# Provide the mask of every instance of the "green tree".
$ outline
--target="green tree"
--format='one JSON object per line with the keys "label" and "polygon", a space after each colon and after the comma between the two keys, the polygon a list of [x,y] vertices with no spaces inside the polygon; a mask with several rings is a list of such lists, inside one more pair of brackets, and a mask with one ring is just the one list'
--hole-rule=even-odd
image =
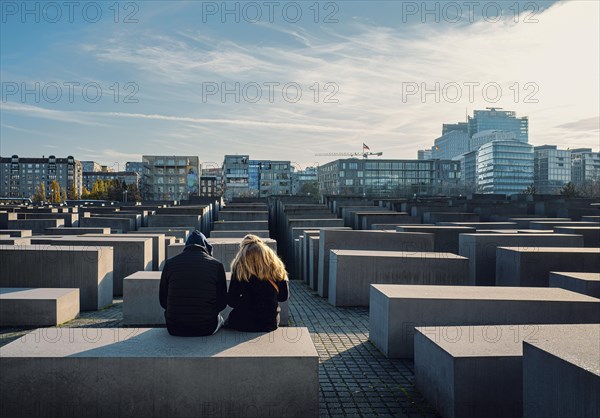
{"label": "green tree", "polygon": [[61,203],[64,203],[67,199],[67,193],[65,187],[61,188]]}
{"label": "green tree", "polygon": [[576,197],[580,194],[579,193],[574,183],[570,182],[568,182],[562,187],[559,194],[565,197]]}
{"label": "green tree", "polygon": [[55,203],[60,203],[61,199],[61,189],[59,184],[57,180],[53,180],[50,186],[50,202],[54,204]]}
{"label": "green tree", "polygon": [[42,181],[42,183],[36,187],[36,190],[32,200],[36,203],[39,204],[43,203],[47,200],[46,189],[45,185]]}
{"label": "green tree", "polygon": [[533,195],[537,193],[536,189],[534,184],[530,184],[522,193],[522,194]]}
{"label": "green tree", "polygon": [[82,190],[81,199],[91,199],[91,193],[87,188],[83,187]]}
{"label": "green tree", "polygon": [[303,195],[308,196],[308,195],[317,197],[320,196],[319,182],[305,182],[301,187],[299,191],[299,195]]}

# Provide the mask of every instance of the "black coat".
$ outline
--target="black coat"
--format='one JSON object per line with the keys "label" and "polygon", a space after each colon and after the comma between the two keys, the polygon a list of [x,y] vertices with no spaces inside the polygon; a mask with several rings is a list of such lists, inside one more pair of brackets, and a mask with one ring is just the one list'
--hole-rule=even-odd
{"label": "black coat", "polygon": [[182,253],[167,260],[162,271],[159,296],[161,306],[165,309],[165,318],[169,334],[181,336],[199,336],[212,335],[217,325],[217,315],[226,307],[227,295],[227,285],[223,264],[210,255],[212,248],[200,232],[196,231],[189,238]]}
{"label": "black coat", "polygon": [[239,281],[234,272],[232,275],[227,297],[228,303],[233,309],[230,313],[227,326],[237,330],[251,332],[266,332],[276,330],[279,324],[279,310],[278,302],[282,302],[287,300],[289,295],[288,281],[272,281],[277,285],[278,291],[269,280],[260,280],[254,276],[250,277],[249,282]]}

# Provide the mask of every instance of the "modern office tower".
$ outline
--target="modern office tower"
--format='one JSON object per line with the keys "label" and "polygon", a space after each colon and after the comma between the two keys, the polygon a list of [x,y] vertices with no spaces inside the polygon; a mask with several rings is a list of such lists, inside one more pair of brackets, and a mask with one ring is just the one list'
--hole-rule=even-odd
{"label": "modern office tower", "polygon": [[51,184],[56,179],[61,189],[65,190],[70,197],[73,186],[79,195],[81,195],[82,189],[82,166],[80,161],[75,160],[73,156],[69,156],[65,158],[56,158],[53,154],[46,158],[21,158],[17,155],[9,157],[0,158],[0,197],[9,197],[28,198],[34,195],[37,187],[43,182],[48,194]]}
{"label": "modern office tower", "polygon": [[466,132],[455,130],[450,130],[434,141],[434,145],[431,149],[431,155],[432,159],[448,160],[469,151],[469,136]]}
{"label": "modern office tower", "polygon": [[591,148],[570,149],[572,173],[571,175],[572,181],[575,185],[582,186],[588,182],[596,182],[600,181],[600,152],[593,152]]}
{"label": "modern office tower", "polygon": [[82,169],[83,172],[98,172],[102,171],[102,165],[97,162],[93,161],[81,161]]}
{"label": "modern office tower", "polygon": [[234,197],[250,197],[249,180],[249,155],[225,155],[223,165],[223,196],[226,201],[230,201]]}
{"label": "modern office tower", "polygon": [[82,176],[83,182],[83,187],[90,191],[92,190],[94,184],[97,180],[108,181],[117,180],[121,183],[125,182],[124,183],[129,186],[134,184],[139,190],[140,184],[139,183],[140,175],[136,172],[123,171],[119,172],[83,172]]}
{"label": "modern office tower", "polygon": [[420,195],[450,194],[456,191],[460,184],[460,165],[459,161],[439,160],[391,160],[339,159],[320,166],[318,170],[318,178],[322,194],[345,195],[359,195],[373,197]]}
{"label": "modern office tower", "polygon": [[144,200],[189,200],[190,196],[199,196],[200,164],[197,156],[157,156],[145,155],[141,157],[144,165],[144,186],[142,190],[142,196]]}
{"label": "modern office tower", "polygon": [[452,159],[460,163],[461,171],[461,183],[464,193],[477,193],[477,178],[476,171],[477,151],[471,151],[460,155]]}
{"label": "modern office tower", "polygon": [[533,147],[529,144],[514,140],[497,140],[482,145],[477,152],[477,191],[486,194],[517,194],[523,192],[529,186],[533,184],[534,176],[534,166]]}
{"label": "modern office tower", "polygon": [[253,195],[260,197],[265,197],[273,195],[291,195],[291,161],[261,160],[249,160],[248,174],[249,188]]}
{"label": "modern office tower", "polygon": [[559,150],[556,145],[543,145],[534,147],[534,184],[536,193],[543,194],[558,194],[561,188],[567,183],[571,181],[571,151],[567,150]]}
{"label": "modern office tower", "polygon": [[483,144],[497,140],[517,140],[516,135],[513,131],[493,130],[488,130],[475,133],[470,139],[469,151],[477,151]]}
{"label": "modern office tower", "polygon": [[303,194],[303,188],[307,184],[312,185],[316,184],[318,189],[318,171],[317,167],[308,167],[303,170],[293,170],[291,174],[292,178],[292,188],[291,192],[293,196],[294,195]]}
{"label": "modern office tower", "polygon": [[488,110],[475,110],[473,117],[468,116],[468,133],[471,138],[479,132],[492,130],[509,131],[514,132],[517,141],[528,143],[528,117],[517,117],[516,112],[500,110],[502,108],[488,108]]}
{"label": "modern office tower", "polygon": [[433,151],[430,149],[425,149],[421,150],[418,150],[417,157],[418,160],[429,160],[433,158]]}
{"label": "modern office tower", "polygon": [[208,168],[204,167],[206,168],[202,168],[200,182],[200,196],[211,197],[221,197],[222,193],[223,171],[221,167],[212,167]]}
{"label": "modern office tower", "polygon": [[442,131],[442,135],[444,135],[449,132],[453,131],[457,131],[461,132],[468,133],[468,126],[467,122],[456,122],[458,123],[450,124],[443,124]]}

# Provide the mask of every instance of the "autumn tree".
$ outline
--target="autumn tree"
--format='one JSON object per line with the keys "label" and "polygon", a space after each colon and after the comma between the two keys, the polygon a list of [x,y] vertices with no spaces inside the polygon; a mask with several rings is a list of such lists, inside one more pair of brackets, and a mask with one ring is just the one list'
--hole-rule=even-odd
{"label": "autumn tree", "polygon": [[47,198],[46,193],[46,188],[44,183],[43,182],[41,183],[36,188],[36,190],[32,200],[36,203],[40,204],[45,202]]}
{"label": "autumn tree", "polygon": [[60,203],[61,199],[61,191],[60,186],[57,180],[53,180],[50,186],[50,202],[54,204],[55,203]]}

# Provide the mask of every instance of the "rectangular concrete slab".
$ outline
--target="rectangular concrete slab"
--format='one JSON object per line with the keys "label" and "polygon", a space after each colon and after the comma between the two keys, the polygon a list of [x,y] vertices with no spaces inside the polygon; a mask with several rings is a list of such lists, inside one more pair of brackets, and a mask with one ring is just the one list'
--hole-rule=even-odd
{"label": "rectangular concrete slab", "polygon": [[335,306],[369,306],[370,284],[408,284],[431,285],[468,285],[468,259],[451,253],[349,250],[331,250],[329,269],[329,292],[328,297],[329,303]]}
{"label": "rectangular concrete slab", "polygon": [[548,339],[556,335],[570,335],[585,332],[600,338],[600,324],[540,325],[528,325],[453,326],[447,327],[417,327],[415,337],[415,382],[418,389],[435,408],[440,415],[446,417],[499,417],[523,417],[523,342],[535,342]]}
{"label": "rectangular concrete slab", "polygon": [[567,227],[562,226],[560,227],[555,227],[554,230],[555,233],[571,234],[575,234],[582,235],[584,243],[583,246],[587,247],[591,247],[600,248],[600,226],[578,227],[567,226]]}
{"label": "rectangular concrete slab", "polygon": [[113,249],[109,247],[96,246],[92,247],[86,247],[39,245],[29,246],[0,246],[0,287],[39,288],[47,287],[60,288],[78,288],[80,293],[80,307],[81,311],[98,310],[112,303],[113,279]]}
{"label": "rectangular concrete slab", "polygon": [[152,269],[152,238],[130,236],[126,234],[115,234],[106,236],[40,237],[32,237],[32,244],[42,244],[94,248],[97,246],[107,246],[113,248],[113,295],[117,296],[122,295],[123,289],[123,278],[137,271]]}
{"label": "rectangular concrete slab", "polygon": [[55,326],[73,319],[80,313],[79,303],[80,297],[78,288],[0,288],[0,326],[18,327],[37,326]]}
{"label": "rectangular concrete slab", "polygon": [[432,234],[420,233],[406,233],[396,232],[374,231],[334,230],[322,230],[320,233],[319,254],[318,271],[318,292],[320,296],[328,298],[329,289],[329,260],[331,249],[350,250],[400,251],[410,252],[425,251],[433,251],[434,245],[434,238]]}
{"label": "rectangular concrete slab", "polygon": [[81,227],[63,227],[61,228],[48,228],[43,232],[47,235],[72,235],[95,234],[110,234],[111,232],[110,228],[96,227],[87,227],[89,228]]}
{"label": "rectangular concrete slab", "polygon": [[498,247],[496,255],[496,285],[501,286],[528,286],[547,287],[549,283],[549,272],[554,271],[595,272],[600,272],[600,248],[563,247],[551,248],[550,247],[538,248]]}
{"label": "rectangular concrete slab", "polygon": [[523,386],[524,418],[600,417],[600,324],[588,327],[566,327],[563,332],[533,341],[525,341],[523,347]]}
{"label": "rectangular concrete slab", "polygon": [[260,417],[270,416],[317,417],[319,412],[318,355],[307,328],[281,328],[270,333],[245,333],[223,330],[211,337],[182,338],[170,336],[165,328],[47,328],[34,331],[0,349],[0,403],[6,416],[147,417],[228,417],[237,416]]}
{"label": "rectangular concrete slab", "polygon": [[468,325],[486,325],[595,323],[600,315],[600,300],[558,288],[527,288],[471,286],[429,286],[407,285],[372,285],[370,304],[370,341],[388,357],[395,358],[413,358],[414,328],[422,326]]}
{"label": "rectangular concrete slab", "polygon": [[268,230],[258,230],[252,231],[248,230],[236,231],[216,231],[214,230],[210,232],[210,238],[242,238],[247,235],[252,234],[250,235],[255,235],[261,238],[269,238],[270,234]]}
{"label": "rectangular concrete slab", "polygon": [[587,295],[596,298],[600,298],[600,273],[565,272],[549,272],[549,287],[556,287]]}
{"label": "rectangular concrete slab", "polygon": [[491,234],[478,233],[474,234],[460,234],[459,239],[459,254],[469,259],[469,272],[470,284],[475,285],[482,285],[486,286],[495,285],[496,281],[496,251],[499,246],[511,246],[525,248],[536,249],[540,247],[578,247],[583,246],[583,241],[582,237],[577,235],[555,234],[507,234],[503,233],[499,234]]}
{"label": "rectangular concrete slab", "polygon": [[430,233],[434,235],[434,251],[439,252],[448,252],[458,254],[459,252],[459,235],[465,233],[474,233],[476,228],[459,226],[443,226],[411,225],[397,226],[395,230],[399,232],[415,232]]}
{"label": "rectangular concrete slab", "polygon": [[213,223],[213,230],[220,231],[236,231],[243,230],[241,231],[254,230],[268,230],[269,226],[267,221],[218,221]]}

